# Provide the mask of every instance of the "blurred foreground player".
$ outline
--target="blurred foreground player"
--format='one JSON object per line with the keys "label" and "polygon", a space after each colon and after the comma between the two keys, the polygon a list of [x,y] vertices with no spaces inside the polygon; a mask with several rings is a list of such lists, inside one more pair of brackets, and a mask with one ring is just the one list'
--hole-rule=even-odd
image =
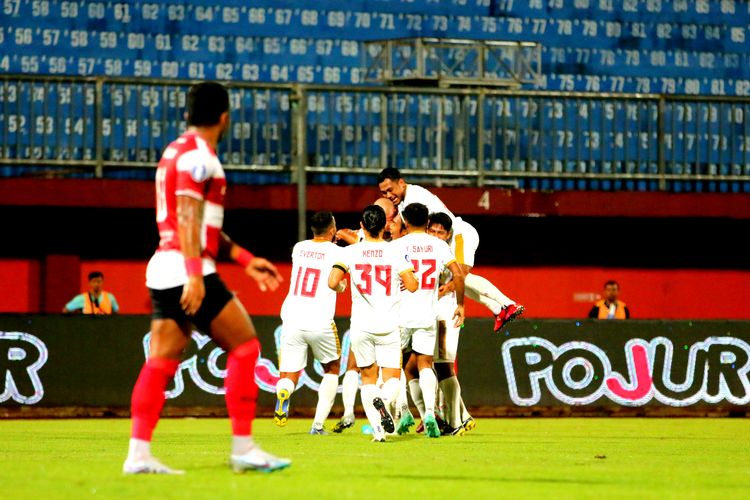
{"label": "blurred foreground player", "polygon": [[216,273],[215,261],[220,253],[227,254],[244,268],[247,274],[257,282],[261,290],[276,290],[281,279],[275,267],[265,259],[256,257],[230,240],[222,231],[226,179],[216,152],[217,145],[229,125],[229,97],[225,87],[209,82],[193,85],[188,94],[186,115],[188,130],[166,148],[156,170],[156,215],[160,236],[159,248],[149,262],[146,279],[153,307],[149,356],[140,373],[132,394],[132,430],[128,456],[123,466],[123,473],[182,474],[164,465],[151,455],[150,443],[165,400],[165,389],[175,374],[191,333],[191,323],[206,333],[228,353],[225,378],[226,402],[232,429],[231,467],[237,472],[248,470],[270,471],[289,467],[290,461],[265,453],[252,439],[252,428],[258,391],[254,376],[255,365],[260,353],[260,346],[254,327],[242,305],[228,290]]}

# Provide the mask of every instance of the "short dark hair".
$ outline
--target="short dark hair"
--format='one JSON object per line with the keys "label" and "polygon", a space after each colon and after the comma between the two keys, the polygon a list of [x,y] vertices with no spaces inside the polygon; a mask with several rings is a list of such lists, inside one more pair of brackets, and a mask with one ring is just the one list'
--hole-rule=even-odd
{"label": "short dark hair", "polygon": [[443,212],[437,212],[429,215],[429,225],[435,224],[439,224],[449,233],[452,229],[452,220],[449,215]]}
{"label": "short dark hair", "polygon": [[605,282],[604,287],[605,288],[612,285],[617,286],[619,290],[619,284],[617,281],[613,280],[607,280],[609,281]]}
{"label": "short dark hair", "polygon": [[209,126],[218,124],[221,116],[225,112],[229,111],[229,97],[227,89],[222,85],[216,82],[202,82],[191,87],[187,96],[187,123],[191,126]]}
{"label": "short dark hair", "polygon": [[396,181],[402,179],[402,175],[398,169],[394,167],[385,167],[378,175],[377,180],[378,184],[382,183],[384,180],[388,179]]}
{"label": "short dark hair", "polygon": [[420,203],[412,203],[407,205],[402,212],[403,217],[409,226],[416,227],[424,227],[427,225],[428,221],[429,212],[426,206]]}
{"label": "short dark hair", "polygon": [[88,281],[90,281],[96,278],[100,278],[104,279],[104,276],[102,272],[98,271],[93,271],[88,274]]}
{"label": "short dark hair", "polygon": [[386,217],[385,212],[380,206],[374,205],[370,205],[364,209],[361,219],[362,224],[366,232],[371,236],[376,236],[384,229],[386,222]]}
{"label": "short dark hair", "polygon": [[331,227],[334,222],[334,218],[333,214],[329,211],[319,211],[312,216],[310,220],[310,224],[313,235],[320,236],[326,233]]}

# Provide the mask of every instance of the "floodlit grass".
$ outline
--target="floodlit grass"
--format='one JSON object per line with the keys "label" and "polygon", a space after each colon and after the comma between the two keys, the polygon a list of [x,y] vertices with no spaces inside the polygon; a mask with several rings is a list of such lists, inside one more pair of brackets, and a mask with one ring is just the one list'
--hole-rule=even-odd
{"label": "floodlit grass", "polygon": [[168,465],[188,471],[185,476],[123,476],[120,469],[127,450],[128,420],[0,420],[0,498],[228,498],[297,500],[304,498],[448,498],[461,500],[503,497],[747,497],[750,477],[750,421],[742,419],[611,419],[478,419],[478,428],[462,437],[425,438],[422,434],[391,438],[388,443],[373,443],[359,431],[363,419],[342,435],[308,436],[309,419],[293,419],[284,430],[276,428],[268,418],[255,421],[256,440],[268,451],[292,458],[292,468],[271,474],[251,473],[236,475],[227,467],[229,435],[227,421],[215,419],[164,419],[155,434],[153,453]]}

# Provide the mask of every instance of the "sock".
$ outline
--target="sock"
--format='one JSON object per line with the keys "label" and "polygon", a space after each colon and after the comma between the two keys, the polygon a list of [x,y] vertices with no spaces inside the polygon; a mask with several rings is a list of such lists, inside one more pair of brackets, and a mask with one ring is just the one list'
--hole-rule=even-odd
{"label": "sock", "polygon": [[413,379],[408,382],[410,395],[411,393],[412,400],[417,408],[421,419],[424,419],[425,413],[425,404],[423,398],[422,391],[420,387],[420,383],[419,379]]}
{"label": "sock", "polygon": [[242,455],[252,450],[255,446],[254,439],[250,436],[232,436],[232,455]]}
{"label": "sock", "polygon": [[277,396],[281,389],[287,390],[290,395],[294,392],[295,388],[295,384],[291,379],[287,378],[280,378],[276,385],[276,392]]}
{"label": "sock", "polygon": [[401,376],[399,380],[399,391],[396,404],[398,413],[402,416],[407,413],[411,414],[409,407],[407,393],[407,384],[405,375],[402,369]]}
{"label": "sock", "polygon": [[367,384],[361,386],[360,393],[361,401],[369,422],[373,430],[373,437],[380,439],[385,436],[385,432],[381,424],[380,417],[380,413],[375,408],[373,404],[373,399],[380,396],[380,391],[375,384]]}
{"label": "sock", "polygon": [[318,390],[318,402],[312,428],[322,428],[329,414],[334,402],[338,387],[338,377],[336,374],[328,373],[329,374],[324,374]]}
{"label": "sock", "polygon": [[464,402],[461,397],[460,399],[460,403],[461,415],[462,422],[467,420],[467,419],[471,418],[471,416],[465,406]]}
{"label": "sock", "polygon": [[398,396],[400,385],[400,378],[393,377],[387,380],[383,385],[381,392],[383,400],[387,408],[391,407],[395,402]]}
{"label": "sock", "polygon": [[419,386],[421,390],[424,403],[424,411],[425,415],[434,415],[437,386],[437,380],[434,372],[432,368],[423,368],[419,373]]}
{"label": "sock", "polygon": [[342,384],[342,396],[344,408],[344,415],[353,415],[355,402],[358,388],[359,388],[359,373],[353,370],[348,370],[344,376]]}
{"label": "sock", "polygon": [[439,381],[438,381],[435,406],[435,414],[441,418],[445,421],[447,420],[445,416],[445,397],[439,385]]}
{"label": "sock", "polygon": [[128,460],[143,460],[151,457],[150,442],[140,439],[132,438],[129,441]]}
{"label": "sock", "polygon": [[470,272],[465,278],[465,292],[467,296],[473,300],[477,301],[489,308],[494,315],[498,315],[503,308],[515,303],[515,302],[506,296],[487,279]]}
{"label": "sock", "polygon": [[131,412],[132,424],[131,437],[138,440],[151,442],[153,431],[157,424],[164,404],[166,387],[174,376],[179,364],[178,360],[159,358],[150,358],[144,364],[134,387],[131,400]]}
{"label": "sock", "polygon": [[260,353],[260,343],[256,337],[232,350],[228,355],[227,364],[227,372],[225,380],[225,398],[228,412],[231,423],[233,436],[250,436],[252,432],[252,424],[255,414],[258,387],[255,381],[255,366]]}
{"label": "sock", "polygon": [[461,425],[462,421],[461,416],[461,390],[456,376],[452,376],[439,382],[439,385],[445,397],[445,414],[447,423],[452,427],[456,428]]}

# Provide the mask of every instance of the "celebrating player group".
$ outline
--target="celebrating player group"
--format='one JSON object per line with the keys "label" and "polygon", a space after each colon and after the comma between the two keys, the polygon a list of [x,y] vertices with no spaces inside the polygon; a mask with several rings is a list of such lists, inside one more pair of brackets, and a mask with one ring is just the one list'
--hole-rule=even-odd
{"label": "celebrating player group", "polygon": [[[463,433],[476,425],[464,406],[454,368],[460,329],[464,320],[464,295],[485,304],[494,314],[496,331],[523,313],[523,307],[507,297],[487,280],[471,272],[479,239],[476,229],[455,215],[433,194],[421,186],[406,183],[396,168],[385,168],[377,178],[381,197],[363,210],[358,230],[338,229],[332,212],[318,212],[309,220],[314,238],[297,243],[292,252],[293,267],[288,294],[280,311],[283,323],[279,356],[280,374],[274,420],[282,428],[287,422],[291,398],[307,360],[308,346],[324,370],[310,434],[328,434],[324,426],[338,389],[341,347],[334,319],[337,295],[349,289],[352,297],[350,349],[343,382],[344,415],[332,430],[339,433],[355,424],[354,403],[358,387],[375,442],[384,442],[388,435],[407,433],[416,424],[407,400],[407,388],[421,419],[420,428],[428,437]],[[151,453],[151,439],[164,405],[166,388],[175,375],[194,324],[228,353],[225,382],[226,402],[232,429],[232,443],[229,462],[234,471],[273,471],[288,467],[292,462],[263,451],[251,437],[258,389],[253,373],[261,349],[252,322],[237,298],[228,290],[216,272],[216,260],[222,253],[239,263],[263,291],[278,289],[283,279],[271,263],[234,243],[222,230],[226,179],[215,149],[229,126],[229,95],[223,86],[211,82],[194,85],[187,96],[187,131],[166,148],[156,170],[156,216],[160,237],[159,247],[148,264],[146,280],[153,308],[148,357],[132,392],[132,426],[129,452],[122,469],[125,474],[182,474],[158,461]],[[439,398],[443,401],[441,413],[437,408]]]}

